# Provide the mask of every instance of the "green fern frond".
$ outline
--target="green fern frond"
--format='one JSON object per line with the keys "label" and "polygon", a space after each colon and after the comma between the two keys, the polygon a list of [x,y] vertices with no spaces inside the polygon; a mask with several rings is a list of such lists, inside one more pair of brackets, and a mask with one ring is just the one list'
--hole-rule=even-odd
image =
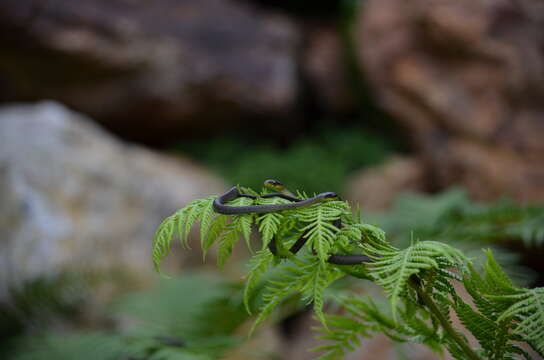
{"label": "green fern frond", "polygon": [[403,250],[390,250],[378,249],[368,243],[363,245],[369,254],[377,254],[371,264],[372,271],[371,272],[377,283],[382,286],[388,295],[394,313],[399,300],[402,294],[406,289],[410,277],[424,270],[439,269],[440,267],[439,258],[444,258],[454,263],[466,260],[463,254],[458,250],[453,248],[446,244],[432,241],[421,241]]}
{"label": "green fern frond", "polygon": [[276,277],[269,280],[263,295],[263,305],[253,326],[251,332],[266,319],[281,302],[293,293],[302,293],[304,302],[313,303],[314,311],[317,317],[324,323],[325,317],[323,313],[324,295],[325,288],[345,274],[328,263],[323,263],[317,258],[308,254],[300,259],[294,259],[296,263],[290,261],[283,265],[279,266],[276,272]]}
{"label": "green fern frond", "polygon": [[337,234],[337,238],[344,237],[353,241],[357,242],[361,240],[362,236],[362,232],[360,228],[359,224],[352,224],[348,225],[345,225]]}
{"label": "green fern frond", "polygon": [[296,197],[298,197],[300,199],[307,199],[309,197],[306,192],[297,190],[296,193]]}
{"label": "green fern frond", "polygon": [[497,320],[502,321],[506,319],[513,318],[518,321],[514,329],[515,333],[521,335],[529,340],[529,342],[534,349],[542,355],[544,354],[544,288],[537,288],[533,289],[518,289],[518,294],[491,296],[495,300],[514,302]]}
{"label": "green fern frond", "polygon": [[373,329],[385,329],[390,330],[395,329],[398,325],[386,314],[381,310],[379,308],[375,301],[369,297],[363,297],[343,296],[336,299],[346,308],[349,313],[361,322],[368,323],[373,323]]}
{"label": "green fern frond", "polygon": [[171,247],[171,243],[176,227],[177,218],[180,216],[179,211],[163,220],[163,221],[156,230],[153,242],[152,257],[153,263],[156,271],[161,273],[160,266],[162,260],[169,254]]}
{"label": "green fern frond", "polygon": [[206,238],[201,238],[201,245],[203,253],[204,260],[210,247],[219,239],[220,239],[223,233],[227,227],[228,219],[228,215],[218,215],[214,218],[213,218],[208,229]]}
{"label": "green fern frond", "polygon": [[348,351],[354,351],[356,346],[360,346],[360,338],[370,337],[372,332],[380,332],[397,342],[418,341],[426,344],[438,353],[442,353],[442,342],[437,329],[428,325],[425,318],[420,317],[421,308],[413,305],[408,309],[400,309],[402,322],[394,321],[391,317],[378,307],[376,303],[369,297],[342,296],[336,299],[346,310],[349,317],[334,315],[325,315],[328,326],[318,329],[326,335],[319,338],[332,342],[312,350],[321,350],[327,352],[321,356],[326,359],[342,359]]}
{"label": "green fern frond", "polygon": [[381,229],[376,226],[368,224],[357,224],[357,225],[361,232],[363,237],[363,241],[372,243],[374,247],[379,248],[386,247],[384,248],[388,249],[394,248],[386,241],[385,232]]}
{"label": "green fern frond", "polygon": [[259,194],[255,191],[252,189],[248,187],[243,187],[239,185],[237,186],[239,191],[239,192],[243,194],[247,194],[255,196],[259,196]]}
{"label": "green fern frond", "polygon": [[405,303],[404,309],[401,309],[400,314],[402,321],[394,330],[400,334],[410,338],[414,341],[422,343],[426,345],[437,353],[442,355],[443,351],[443,346],[438,324],[434,321],[429,321],[430,315],[427,311],[419,306],[416,302],[408,300]]}
{"label": "green fern frond", "polygon": [[[188,235],[195,221],[201,220],[201,236],[209,228],[213,214],[213,209],[212,207],[214,196],[192,201],[185,207],[177,211],[172,215],[166,218],[159,226],[156,231],[153,242],[152,258],[156,271],[160,273],[160,263],[169,253],[171,246],[171,241],[176,233],[183,247],[188,248]],[[212,211],[210,214],[210,208]]]}
{"label": "green fern frond", "polygon": [[[528,289],[516,287],[496,262],[490,250],[485,250],[487,260],[484,266],[484,277],[480,276],[472,266],[468,266],[468,272],[464,277],[465,287],[472,298],[481,314],[477,313],[461,301],[457,300],[456,310],[461,320],[479,341],[491,359],[500,359],[502,355],[509,356],[515,354],[524,356],[523,352],[507,341],[525,340],[539,353],[544,352],[544,288]],[[512,333],[507,332],[512,329]]]}
{"label": "green fern frond", "polygon": [[301,290],[305,284],[304,283],[304,271],[299,267],[290,262],[280,266],[276,273],[278,278],[274,279],[268,280],[268,284],[263,295],[263,306],[260,308],[259,313],[250,330],[249,335],[253,333],[257,327],[267,319],[278,305],[290,295]]}
{"label": "green fern frond", "polygon": [[359,321],[352,319],[336,315],[326,314],[326,321],[329,325],[330,329],[324,328],[318,328],[324,334],[318,337],[317,339],[329,341],[331,343],[314,348],[310,351],[325,351],[325,353],[318,357],[316,360],[338,360],[342,359],[350,352],[355,351],[355,349],[361,345],[361,338],[370,337],[369,331],[369,326]]}
{"label": "green fern frond", "polygon": [[505,349],[507,353],[520,355],[526,360],[533,360],[533,359],[526,351],[515,345],[511,344],[507,344],[505,348]]}
{"label": "green fern frond", "polygon": [[[259,231],[261,234],[263,243],[262,248],[266,248],[276,233],[279,231],[281,222],[285,217],[285,212],[269,212],[261,215],[257,217],[257,223],[259,227]],[[261,198],[258,200],[258,204],[282,204],[289,203],[289,201],[285,199],[278,197],[273,197],[271,198]]]}
{"label": "green fern frond", "polygon": [[[471,359],[461,347],[452,338],[448,337],[444,337],[444,343],[446,346],[448,351],[452,357],[456,360],[471,360]],[[464,337],[462,334],[458,334],[460,335]]]}
{"label": "green fern frond", "polygon": [[304,278],[305,284],[301,290],[303,294],[303,300],[309,303],[313,303],[313,309],[316,316],[323,325],[323,326],[327,327],[324,313],[323,312],[324,300],[323,300],[325,290],[331,283],[344,275],[341,271],[327,263],[325,263],[314,257],[310,257],[307,264],[303,269],[305,276]]}
{"label": "green fern frond", "polygon": [[230,225],[221,238],[218,250],[218,254],[217,263],[219,268],[223,268],[224,265],[231,255],[234,247],[240,238],[239,233],[235,227],[231,226]]}
{"label": "green fern frond", "polygon": [[350,251],[354,249],[361,241],[362,237],[362,233],[357,224],[352,224],[350,225],[345,225],[336,233],[335,246],[336,249],[340,249],[346,251]]}
{"label": "green fern frond", "polygon": [[338,230],[332,223],[340,218],[343,213],[347,208],[346,203],[339,201],[329,201],[331,202],[318,203],[311,206],[300,209],[296,214],[296,218],[300,221],[308,224],[301,229],[302,232],[306,232],[306,236],[310,245],[316,252],[319,259],[324,263],[328,259],[329,251],[334,246],[335,235]]}
{"label": "green fern frond", "polygon": [[201,244],[207,237],[207,235],[212,223],[214,217],[213,200],[212,200],[202,206],[202,208],[200,216],[200,234]]}
{"label": "green fern frond", "polygon": [[178,236],[181,243],[184,248],[188,249],[189,247],[187,239],[190,231],[195,221],[197,220],[200,213],[201,203],[197,200],[190,203],[184,210],[184,216],[179,216],[177,225],[178,231]]}
{"label": "green fern frond", "polygon": [[500,315],[503,312],[507,309],[508,305],[507,303],[496,303],[484,295],[487,294],[493,294],[497,292],[493,283],[490,282],[489,279],[484,279],[475,269],[472,265],[468,265],[468,270],[463,279],[463,283],[465,288],[471,297],[477,308],[483,315],[495,321]]}
{"label": "green fern frond", "polygon": [[515,288],[512,282],[508,276],[494,258],[491,250],[488,249],[484,251],[486,258],[486,262],[484,266],[484,274],[488,289],[493,289],[492,291],[495,293],[501,293],[506,294],[511,292]]}
{"label": "green fern frond", "polygon": [[[244,239],[249,250],[251,251],[250,239],[254,217],[254,215],[250,214],[245,214],[243,215],[237,215],[233,216],[233,220],[232,221],[235,226],[237,231],[241,233]],[[245,197],[241,197],[231,202],[232,205],[237,206],[247,206],[253,204],[253,200]]]}
{"label": "green fern frond", "polygon": [[[502,344],[496,344],[497,336],[497,332],[505,328],[503,325],[500,329],[496,322],[482,315],[475,311],[461,299],[457,298],[455,310],[461,322],[473,335],[484,349],[491,349],[497,345],[504,346],[506,342]],[[506,326],[506,331],[509,329]]]}
{"label": "green fern frond", "polygon": [[184,247],[188,249],[188,236],[191,229],[193,225],[196,221],[201,219],[203,214],[213,203],[215,196],[213,196],[200,199],[198,199],[191,202],[183,209],[183,216],[178,217],[178,233],[179,239]]}
{"label": "green fern frond", "polygon": [[[250,241],[250,237],[253,220],[253,214],[245,214],[243,215],[234,215],[231,219],[231,223],[225,226],[221,234],[218,252],[218,266],[222,268],[231,255],[234,247],[240,238],[240,234],[244,237],[248,249],[251,250]],[[253,200],[245,197],[240,197],[229,203],[229,205],[236,206],[245,206],[253,204]],[[213,241],[207,242],[206,245],[206,251],[213,242]],[[209,229],[213,236],[216,234],[215,229]]]}
{"label": "green fern frond", "polygon": [[250,299],[253,293],[253,292],[262,276],[268,269],[273,262],[274,258],[273,254],[267,248],[257,251],[250,261],[250,269],[246,277],[246,281],[244,291],[244,304],[248,314],[251,314],[251,310],[249,304]]}

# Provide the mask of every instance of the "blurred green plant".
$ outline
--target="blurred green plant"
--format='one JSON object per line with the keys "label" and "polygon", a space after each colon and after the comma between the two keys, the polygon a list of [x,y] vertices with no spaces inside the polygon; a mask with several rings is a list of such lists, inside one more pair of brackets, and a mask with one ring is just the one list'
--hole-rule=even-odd
{"label": "blurred green plant", "polygon": [[314,192],[331,191],[341,192],[348,175],[354,171],[384,161],[397,148],[391,141],[358,127],[343,129],[324,129],[316,136],[299,140],[286,149],[281,149],[266,141],[256,143],[244,138],[229,137],[194,140],[182,143],[177,149],[217,171],[230,183],[243,184],[257,188],[261,186],[263,180],[270,177],[281,179],[295,188],[303,188],[310,193]]}
{"label": "blurred green plant", "polygon": [[88,284],[94,280],[94,275],[88,275],[63,273],[38,278],[10,286],[4,299],[0,303],[0,341],[0,354],[3,350],[2,344],[11,339],[27,332],[36,331],[52,321],[77,317],[88,293]]}
{"label": "blurred green plant", "polygon": [[247,318],[240,294],[241,287],[216,276],[204,274],[191,274],[175,280],[163,280],[153,289],[126,295],[116,300],[110,309],[110,316],[118,322],[133,324],[127,328],[115,331],[100,331],[72,330],[68,332],[57,332],[46,327],[11,341],[3,359],[16,360],[87,360],[210,360],[219,358],[232,347],[240,345],[244,339],[234,335],[235,331]]}
{"label": "blurred green plant", "polygon": [[510,241],[520,241],[527,247],[541,247],[544,243],[544,205],[534,204],[520,206],[507,199],[502,199],[492,204],[484,204],[471,201],[468,197],[466,191],[460,188],[453,188],[439,194],[433,195],[411,193],[401,194],[391,210],[384,214],[373,215],[369,214],[365,217],[380,224],[387,232],[390,237],[397,238],[412,232],[414,237],[442,241],[455,241],[495,244]]}
{"label": "blurred green plant", "polygon": [[[539,355],[544,355],[544,288],[529,289],[515,286],[495,260],[491,251],[487,251],[482,275],[475,268],[472,261],[461,251],[440,241],[412,241],[408,247],[399,248],[386,241],[384,231],[377,227],[364,223],[354,216],[347,202],[337,201],[318,202],[307,206],[285,210],[233,215],[213,213],[214,196],[196,200],[164,220],[157,230],[153,248],[153,260],[157,269],[164,257],[169,254],[172,240],[176,235],[185,245],[185,238],[196,221],[200,219],[201,243],[204,252],[215,243],[219,244],[218,263],[221,267],[230,256],[234,246],[242,237],[248,239],[252,229],[252,224],[257,224],[263,242],[262,247],[252,258],[244,292],[245,305],[249,313],[254,310],[250,303],[258,284],[271,267],[275,267],[275,277],[267,279],[257,317],[250,332],[265,321],[281,303],[298,293],[306,303],[312,303],[315,315],[322,325],[323,338],[331,342],[316,349],[325,352],[319,359],[340,359],[360,344],[360,339],[379,331],[397,342],[415,341],[424,344],[441,355],[446,348],[455,359],[512,359],[518,355],[530,360],[530,356],[517,342],[527,342]],[[333,282],[347,275],[368,280],[382,287],[387,296],[390,310],[386,312],[380,310],[372,299],[350,295],[337,299],[349,316],[324,314],[325,291]],[[287,201],[279,196],[265,199],[258,196],[251,198],[241,196],[231,202],[230,206],[270,204],[280,204]],[[465,327],[479,342],[479,348],[473,348],[462,333],[452,325],[451,312],[456,313]],[[356,255],[357,263],[339,265],[330,260],[338,254]],[[475,305],[467,304],[455,286],[456,282],[463,285]],[[254,190],[242,188],[246,194],[259,195]],[[301,239],[305,239],[301,247],[295,246]]]}

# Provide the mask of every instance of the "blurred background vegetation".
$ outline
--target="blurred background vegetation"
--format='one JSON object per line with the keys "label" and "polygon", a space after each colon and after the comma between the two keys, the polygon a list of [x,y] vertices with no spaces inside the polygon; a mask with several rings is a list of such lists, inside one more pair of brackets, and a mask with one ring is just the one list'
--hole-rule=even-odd
{"label": "blurred background vegetation", "polygon": [[264,179],[271,178],[280,179],[294,189],[303,189],[308,193],[328,191],[344,192],[347,180],[354,172],[365,167],[381,163],[399,148],[394,139],[389,139],[361,127],[329,127],[319,127],[314,134],[310,133],[285,146],[281,146],[265,139],[254,140],[244,137],[228,137],[193,139],[174,149],[188,155],[218,172],[228,183],[244,185],[257,189],[261,187]]}
{"label": "blurred background vegetation", "polygon": [[[307,310],[294,299],[284,305],[276,320],[251,339],[245,337],[251,322],[241,303],[241,290],[248,254],[237,248],[237,261],[222,271],[204,267],[200,251],[175,248],[166,268],[172,279],[161,279],[153,272],[150,256],[152,234],[162,219],[195,198],[217,194],[236,183],[258,189],[266,178],[274,178],[308,193],[334,191],[362,207],[362,218],[385,229],[390,240],[401,246],[415,239],[446,241],[477,257],[482,247],[491,248],[518,283],[543,287],[544,204],[544,154],[542,50],[544,9],[531,2],[473,1],[419,3],[396,0],[281,1],[263,0],[148,1],[106,0],[56,1],[6,0],[0,4],[0,346],[1,359],[129,359],[133,360],[280,359],[312,359],[315,355],[304,351],[316,344]],[[398,348],[380,338],[364,345],[379,349],[384,358],[428,359],[430,355],[416,346]],[[378,294],[377,290],[359,281],[345,281],[333,290]],[[357,360],[377,358],[364,347],[356,355]],[[214,253],[206,263],[214,265]]]}

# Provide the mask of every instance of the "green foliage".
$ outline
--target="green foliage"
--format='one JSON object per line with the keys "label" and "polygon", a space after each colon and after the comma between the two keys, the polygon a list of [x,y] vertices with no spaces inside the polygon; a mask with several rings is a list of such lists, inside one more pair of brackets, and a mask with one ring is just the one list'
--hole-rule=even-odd
{"label": "green foliage", "polygon": [[[389,297],[393,311],[395,314],[397,304],[401,296],[406,292],[409,280],[413,276],[425,270],[428,272],[442,269],[456,263],[461,263],[467,260],[460,251],[451,247],[446,244],[432,241],[423,241],[415,244],[405,249],[401,250],[390,248],[385,249],[375,246],[370,242],[364,245],[366,251],[375,258],[371,265],[371,276],[375,279],[376,283],[382,286]],[[449,262],[439,261],[443,259],[449,260]]]}
{"label": "green foliage", "polygon": [[319,339],[331,342],[330,344],[320,346],[313,349],[315,351],[324,351],[325,353],[318,357],[319,360],[340,359],[361,345],[361,338],[369,337],[368,328],[365,324],[353,319],[341,316],[327,314],[326,320],[331,330],[327,329],[323,329],[324,335],[320,336]]}
{"label": "green foliage", "polygon": [[[263,249],[266,248],[276,233],[280,230],[280,226],[282,222],[285,218],[285,214],[281,212],[271,212],[260,215],[257,219],[257,223],[259,226],[259,230],[262,235],[262,241]],[[274,197],[270,198],[260,198],[257,203],[263,205],[284,204],[289,202],[288,200],[278,197]]]}
{"label": "green foliage", "polygon": [[125,345],[121,337],[111,333],[93,332],[82,333],[77,334],[51,335],[45,335],[41,337],[26,338],[18,343],[16,348],[17,354],[10,358],[10,360],[71,360],[75,359],[88,360],[115,360],[125,358],[129,355],[125,350]]}
{"label": "green foliage", "polygon": [[[409,281],[403,292],[402,302],[396,306],[397,316],[392,308],[391,315],[369,298],[346,296],[337,299],[347,313],[345,317],[326,315],[329,329],[320,329],[324,334],[321,338],[331,342],[314,350],[326,352],[319,359],[340,359],[348,351],[353,351],[353,344],[359,344],[360,338],[371,337],[373,333],[380,332],[398,342],[415,341],[423,343],[439,353],[444,345],[456,359],[480,358],[491,359],[512,359],[518,356],[531,360],[531,356],[519,347],[518,341],[527,341],[534,350],[542,355],[544,323],[544,288],[528,289],[515,287],[493,258],[491,253],[487,252],[488,260],[484,266],[484,275],[480,276],[472,267],[459,267],[464,273],[464,284],[477,307],[472,307],[457,295],[453,287],[448,285],[451,280],[451,276],[439,277],[427,268],[420,275],[417,282]],[[453,333],[466,343],[464,336],[451,327],[450,309],[454,310],[464,326],[478,341],[482,348],[473,350],[474,357],[468,356],[459,343],[452,340]],[[428,301],[417,297],[422,294],[429,294],[435,308],[426,306]],[[440,317],[449,324],[447,328],[438,326]]]}
{"label": "green foliage", "polygon": [[502,241],[515,240],[521,241],[527,246],[544,246],[544,205],[532,205],[520,206],[506,200],[500,200],[493,204],[485,205],[473,202],[469,200],[465,191],[454,188],[437,195],[432,196],[408,193],[400,196],[393,208],[387,215],[376,216],[372,218],[381,224],[390,236],[407,238],[406,234],[412,233],[417,238],[449,242],[457,241],[456,245],[467,244],[497,243]]}
{"label": "green foliage", "polygon": [[[497,263],[489,250],[481,275],[463,252],[436,239],[414,242],[403,248],[396,247],[386,241],[384,231],[375,226],[360,222],[352,213],[347,203],[339,201],[324,201],[300,208],[259,215],[228,216],[218,215],[209,222],[209,229],[203,232],[219,241],[219,264],[224,264],[240,234],[249,234],[254,220],[262,236],[263,247],[252,257],[243,300],[247,312],[260,308],[250,333],[271,316],[278,306],[297,295],[307,304],[313,304],[314,313],[322,325],[323,339],[330,342],[316,349],[324,352],[319,359],[339,359],[359,345],[361,339],[379,331],[397,342],[420,342],[440,354],[445,348],[457,359],[512,359],[517,356],[530,357],[518,345],[519,340],[528,342],[536,352],[542,353],[544,348],[544,288],[528,289],[516,286]],[[438,235],[429,230],[436,223],[451,224],[454,218],[476,225],[472,233],[484,237],[497,237],[499,233],[512,234],[528,218],[517,218],[512,215],[516,210],[509,206],[509,210],[471,206],[466,208],[456,206],[452,211],[451,198],[430,204],[435,208],[428,213],[426,233]],[[327,288],[346,274],[369,280],[382,287],[388,298],[384,303],[355,296],[339,296],[335,298],[345,314],[326,315],[323,310],[327,296]],[[370,260],[364,264],[335,266],[327,261],[332,254],[365,254]],[[473,349],[460,331],[454,328],[450,317],[452,312],[456,313],[464,326],[479,342],[480,348]],[[156,242],[166,244],[163,234],[174,234],[178,229],[167,221],[158,229]],[[248,200],[239,198],[230,204],[234,206],[255,203],[283,203],[279,198]],[[455,282],[463,285],[475,304],[471,306],[462,299],[456,290]],[[305,245],[296,255],[285,250],[302,239],[306,239]],[[276,255],[267,247],[275,240]],[[215,242],[207,240],[202,244],[207,248]],[[462,237],[461,228],[451,232]],[[540,234],[540,228],[531,234]]]}
{"label": "green foliage", "polygon": [[273,262],[274,258],[273,254],[267,248],[258,251],[252,258],[250,261],[250,269],[248,274],[246,278],[246,282],[244,290],[244,304],[246,309],[249,314],[251,314],[250,301],[252,295],[255,291],[259,283],[259,281],[266,272]]}
{"label": "green foliage", "polygon": [[4,295],[3,301],[0,301],[0,354],[5,351],[4,346],[12,338],[20,336],[26,332],[38,331],[45,326],[53,321],[61,323],[70,318],[77,318],[89,294],[89,285],[95,282],[99,276],[95,274],[59,273],[29,280],[21,284],[10,285]]}
{"label": "green foliage", "polygon": [[180,145],[179,150],[215,170],[231,184],[246,184],[253,188],[260,188],[263,180],[271,177],[281,179],[295,188],[300,188],[310,192],[334,191],[341,192],[347,177],[353,172],[367,166],[382,162],[394,151],[395,145],[388,139],[360,127],[346,128],[320,128],[314,136],[300,139],[287,148],[281,148],[265,139],[257,139],[253,136],[212,138],[208,137],[192,141],[185,141]]}
{"label": "green foliage", "polygon": [[161,281],[158,286],[150,291],[137,292],[123,296],[111,306],[111,312],[114,319],[127,320],[138,326],[116,331],[73,331],[69,333],[47,332],[43,326],[40,332],[20,338],[11,344],[11,355],[4,357],[8,360],[77,359],[108,360],[130,359],[135,360],[210,360],[219,358],[229,349],[240,344],[242,339],[233,335],[236,329],[247,319],[239,293],[241,287],[229,283],[215,276],[200,274],[192,274],[179,279]]}
{"label": "green foliage", "polygon": [[348,210],[348,205],[344,202],[339,201],[335,201],[324,204],[318,203],[308,207],[302,208],[293,217],[302,223],[307,224],[300,230],[307,233],[305,235],[311,247],[316,250],[319,259],[324,263],[327,259],[330,251],[334,245],[335,235],[338,231],[337,227],[333,225],[333,222],[341,218],[342,214]]}
{"label": "green foliage", "polygon": [[433,323],[428,325],[429,314],[425,309],[416,305],[412,302],[406,302],[406,306],[398,309],[400,316],[396,321],[388,308],[388,303],[384,302],[378,303],[369,297],[362,297],[344,296],[335,299],[347,311],[347,316],[331,315],[325,315],[330,329],[322,328],[318,329],[323,333],[319,338],[329,342],[311,350],[315,351],[325,351],[318,359],[341,359],[347,352],[355,350],[354,346],[360,345],[361,338],[371,338],[374,333],[383,333],[394,341],[402,343],[412,341],[416,341],[425,344],[438,353],[442,352],[441,347],[444,341],[438,327]]}
{"label": "green foliage", "polygon": [[212,205],[214,197],[205,198],[193,201],[184,208],[179,210],[172,215],[168,217],[161,223],[156,232],[154,237],[152,255],[154,265],[156,270],[160,273],[160,261],[169,254],[171,247],[171,241],[176,233],[183,246],[188,247],[187,238],[190,230],[192,226],[197,219],[201,219],[201,234],[206,235],[210,229],[213,220],[210,215],[210,208]]}
{"label": "green foliage", "polygon": [[[219,241],[218,263],[219,267],[222,267],[231,255],[234,247],[240,238],[240,236],[243,236],[246,242],[247,247],[251,250],[250,241],[250,237],[252,229],[253,215],[234,215],[230,223],[226,225],[220,236]],[[245,206],[253,204],[253,199],[242,197],[231,202],[232,205],[237,206]]]}
{"label": "green foliage", "polygon": [[[544,288],[531,289],[516,287],[502,270],[493,257],[492,253],[488,251],[483,277],[471,276],[472,286],[470,294],[478,305],[478,309],[483,317],[487,317],[487,323],[495,324],[497,328],[492,337],[487,337],[488,333],[480,333],[484,338],[513,340],[526,339],[533,348],[542,355],[544,354]],[[495,353],[503,349],[497,344],[492,344],[492,348]],[[518,350],[509,345],[509,350],[519,354]],[[507,331],[511,329],[511,333]]]}
{"label": "green foliage", "polygon": [[544,356],[544,288],[537,288],[535,289],[517,289],[517,293],[512,295],[501,295],[494,298],[496,300],[507,301],[511,303],[510,307],[499,317],[498,321],[504,321],[508,319],[517,319],[518,322],[514,329],[515,333],[524,337],[528,338],[529,343],[534,347],[534,349]]}
{"label": "green foliage", "polygon": [[251,333],[263,322],[269,317],[275,308],[285,300],[294,294],[299,293],[303,295],[303,300],[307,303],[313,303],[314,312],[320,320],[324,323],[325,319],[323,314],[324,294],[326,287],[331,283],[344,275],[340,270],[322,262],[319,258],[307,254],[301,258],[297,258],[280,265],[267,281],[265,289],[263,293],[263,304],[260,309],[259,313],[250,332]]}
{"label": "green foliage", "polygon": [[[152,255],[154,265],[156,270],[160,273],[160,262],[169,254],[171,247],[171,243],[176,233],[183,246],[188,247],[187,241],[190,230],[196,221],[200,221],[200,225],[201,243],[204,255],[211,246],[218,240],[220,244],[219,251],[218,263],[221,267],[230,256],[233,248],[242,234],[246,241],[248,248],[254,215],[245,215],[233,216],[230,223],[227,221],[227,217],[223,215],[214,216],[213,207],[213,201],[215,197],[209,197],[193,201],[184,208],[179,210],[172,215],[168,217],[161,223],[156,232],[154,237]],[[253,199],[242,197],[233,201],[232,205],[240,206],[253,204]]]}

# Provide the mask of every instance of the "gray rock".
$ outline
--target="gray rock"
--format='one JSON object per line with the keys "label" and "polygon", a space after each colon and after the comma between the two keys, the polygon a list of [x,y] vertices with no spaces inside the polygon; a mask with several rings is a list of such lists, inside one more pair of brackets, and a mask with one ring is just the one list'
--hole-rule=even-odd
{"label": "gray rock", "polygon": [[[81,269],[120,270],[139,275],[149,275],[153,272],[150,255],[152,235],[162,219],[195,198],[219,192],[223,186],[212,176],[188,161],[156,154],[137,146],[123,144],[92,123],[85,117],[53,102],[43,102],[33,105],[14,105],[0,108],[0,296],[8,285],[63,269]],[[175,259],[185,256],[200,257],[194,252],[176,252]]]}

